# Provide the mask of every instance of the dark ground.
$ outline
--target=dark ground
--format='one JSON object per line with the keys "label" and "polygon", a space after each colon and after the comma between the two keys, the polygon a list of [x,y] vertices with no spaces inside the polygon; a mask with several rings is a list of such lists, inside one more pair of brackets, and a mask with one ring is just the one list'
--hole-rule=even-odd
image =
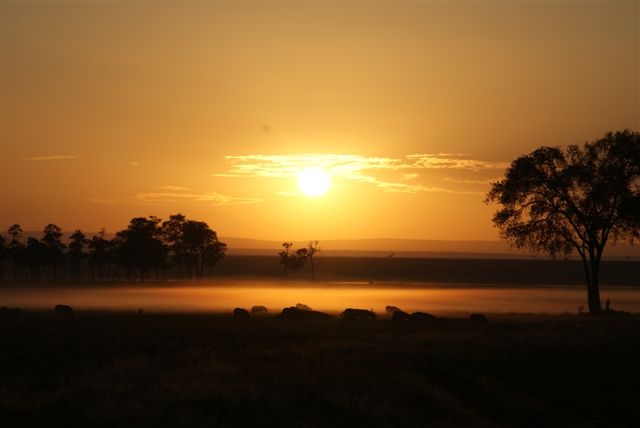
{"label": "dark ground", "polygon": [[[578,260],[549,259],[545,257],[538,259],[474,259],[452,258],[350,257],[315,256],[315,279],[321,281],[358,281],[387,282],[391,281],[420,282],[429,282],[443,284],[504,284],[510,286],[538,284],[557,285],[583,285],[585,280],[582,262]],[[278,264],[278,257],[257,255],[228,256],[213,269],[214,276],[224,278],[237,276],[242,277],[279,278],[282,273],[282,266]],[[640,286],[640,261],[604,260],[601,266],[600,281],[601,285]],[[311,279],[311,266],[307,266],[296,277],[303,279]]]}
{"label": "dark ground", "polygon": [[640,419],[640,316],[593,319],[576,316],[495,315],[485,326],[461,318],[427,324],[396,323],[386,320],[349,322],[336,319],[299,321],[272,317],[244,320],[213,314],[155,314],[80,312],[74,317],[54,317],[52,313],[26,312],[16,318],[0,319],[0,423],[3,427],[24,426],[257,426],[523,426],[540,427],[637,426]]}

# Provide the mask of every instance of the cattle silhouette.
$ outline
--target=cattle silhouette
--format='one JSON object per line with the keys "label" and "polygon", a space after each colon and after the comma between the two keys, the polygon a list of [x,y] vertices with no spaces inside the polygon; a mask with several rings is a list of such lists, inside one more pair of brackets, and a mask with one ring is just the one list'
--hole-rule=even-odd
{"label": "cattle silhouette", "polygon": [[246,309],[237,307],[233,309],[233,318],[238,319],[247,319],[251,318],[249,313]]}
{"label": "cattle silhouette", "polygon": [[260,305],[256,305],[251,307],[251,315],[258,315],[258,316],[262,315],[266,315],[268,312],[268,311],[267,307]]}
{"label": "cattle silhouette", "polygon": [[0,319],[13,319],[20,318],[22,314],[22,309],[20,308],[10,308],[3,306],[1,307],[0,308]]}
{"label": "cattle silhouette", "polygon": [[73,317],[75,314],[73,309],[71,306],[62,304],[59,304],[54,307],[54,316]]}
{"label": "cattle silhouette", "polygon": [[429,313],[421,312],[414,312],[409,316],[409,320],[415,322],[433,322],[438,320],[439,319],[435,316]]}
{"label": "cattle silhouette", "polygon": [[343,320],[375,320],[376,316],[374,312],[366,309],[360,309],[348,308],[343,311],[342,316]]}
{"label": "cattle silhouette", "polygon": [[311,311],[312,309],[312,308],[305,304],[299,303],[297,303],[295,307],[296,308],[299,310],[304,311]]}
{"label": "cattle silhouette", "polygon": [[388,305],[385,308],[385,312],[387,315],[392,317],[395,312],[400,311],[402,310],[396,306]]}
{"label": "cattle silhouette", "polygon": [[488,320],[486,316],[482,314],[478,313],[472,313],[469,318],[472,322],[485,325],[488,324]]}
{"label": "cattle silhouette", "polygon": [[410,315],[406,312],[401,310],[394,310],[391,316],[392,321],[396,322],[405,321],[409,319],[410,319]]}
{"label": "cattle silhouette", "polygon": [[302,310],[297,307],[288,307],[283,309],[280,315],[281,318],[296,319],[329,319],[332,317],[330,315],[325,313],[308,309],[309,310]]}

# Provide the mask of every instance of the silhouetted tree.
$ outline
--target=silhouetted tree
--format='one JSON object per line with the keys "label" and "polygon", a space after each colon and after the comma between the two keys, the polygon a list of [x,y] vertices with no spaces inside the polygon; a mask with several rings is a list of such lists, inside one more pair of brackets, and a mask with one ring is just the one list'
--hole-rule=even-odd
{"label": "silhouetted tree", "polygon": [[[31,281],[38,282],[42,281],[42,273],[49,261],[49,254],[47,246],[45,243],[33,237],[28,237],[26,247],[21,251],[20,256],[23,262],[27,267]],[[45,271],[45,277],[46,275],[46,269]]]}
{"label": "silhouetted tree", "polygon": [[575,250],[582,260],[587,284],[589,313],[596,314],[601,312],[599,288],[600,263],[607,242],[637,237],[640,214],[638,207],[640,195],[640,133],[625,130],[620,132],[608,133],[601,139],[581,146],[571,145],[564,151],[558,148],[542,147],[513,161],[502,180],[493,183],[485,202],[496,202],[503,206],[494,214],[493,221],[500,231],[501,237],[517,247],[546,253],[554,257],[559,254],[567,256]]}
{"label": "silhouetted tree", "polygon": [[139,274],[139,279],[142,281],[146,280],[149,270],[155,270],[157,280],[160,276],[160,270],[166,268],[167,247],[163,243],[161,239],[162,235],[161,229],[159,225],[161,220],[151,215],[149,218],[139,217],[132,219],[127,229],[117,233],[114,241],[117,258],[117,262],[125,268],[126,274],[128,279],[134,279],[136,270]]}
{"label": "silhouetted tree", "polygon": [[315,265],[313,257],[318,250],[318,242],[317,240],[315,241],[310,241],[307,248],[307,257],[309,261],[311,268],[311,277],[313,281],[315,278]]}
{"label": "silhouetted tree", "polygon": [[[626,199],[621,208],[622,215],[624,219],[629,231],[631,231],[631,235],[632,242],[636,239],[640,238],[640,194],[636,194],[636,195]],[[636,183],[636,186],[640,186],[640,183]]]}
{"label": "silhouetted tree", "polygon": [[7,246],[9,258],[13,260],[13,264],[14,278],[16,281],[20,280],[22,276],[26,274],[25,270],[26,264],[24,251],[26,247],[23,238],[23,230],[19,224],[13,224],[8,230],[8,234],[10,238]]}
{"label": "silhouetted tree", "polygon": [[89,252],[89,258],[88,262],[91,270],[91,281],[103,281],[113,279],[113,244],[110,240],[106,239],[106,232],[103,227],[98,234],[93,236],[88,242]]}
{"label": "silhouetted tree", "polygon": [[4,282],[5,276],[5,261],[9,256],[8,245],[5,237],[0,234],[0,282]]}
{"label": "silhouetted tree", "polygon": [[301,271],[309,260],[311,261],[312,267],[312,279],[313,277],[313,255],[317,250],[317,240],[314,247],[310,241],[309,248],[300,248],[294,251],[293,250],[293,243],[287,242],[282,244],[284,250],[279,252],[280,262],[283,266],[282,278],[284,278],[288,275],[295,275]]}
{"label": "silhouetted tree", "polygon": [[89,241],[83,233],[78,228],[70,237],[70,241],[68,245],[68,251],[67,255],[69,259],[69,276],[72,281],[82,281],[82,268],[83,262],[87,256],[85,250],[89,243]]}
{"label": "silhouetted tree", "polygon": [[216,232],[210,229],[208,225],[204,222],[189,220],[185,225],[183,237],[187,253],[193,265],[197,272],[199,278],[203,277],[206,268],[210,269],[223,259],[227,248],[226,244],[218,240]]}
{"label": "silhouetted tree", "polygon": [[48,224],[44,229],[41,241],[45,245],[47,257],[46,258],[46,264],[52,267],[52,272],[50,278],[53,281],[57,281],[61,280],[63,276],[61,270],[64,264],[64,253],[66,246],[61,239],[63,235],[62,230],[60,227],[54,224]]}
{"label": "silhouetted tree", "polygon": [[186,222],[186,217],[182,214],[178,213],[170,216],[169,220],[162,223],[162,229],[163,239],[168,248],[170,258],[176,267],[176,278],[186,274],[191,278],[191,273],[188,258],[182,237],[184,226]]}
{"label": "silhouetted tree", "polygon": [[225,243],[219,241],[216,233],[204,222],[189,220],[182,214],[171,215],[162,225],[162,230],[164,241],[170,252],[171,258],[177,267],[176,276],[183,272],[191,278],[194,272],[198,279],[202,279],[206,267],[212,267],[223,258],[227,247]]}

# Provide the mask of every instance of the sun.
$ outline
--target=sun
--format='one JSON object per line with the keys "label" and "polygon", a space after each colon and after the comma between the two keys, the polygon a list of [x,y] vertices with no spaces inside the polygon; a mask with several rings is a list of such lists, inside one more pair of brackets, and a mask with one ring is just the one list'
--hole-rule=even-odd
{"label": "sun", "polygon": [[307,168],[298,174],[298,185],[301,191],[306,195],[312,197],[316,197],[324,195],[328,190],[330,186],[330,176],[321,168],[314,167],[312,168]]}

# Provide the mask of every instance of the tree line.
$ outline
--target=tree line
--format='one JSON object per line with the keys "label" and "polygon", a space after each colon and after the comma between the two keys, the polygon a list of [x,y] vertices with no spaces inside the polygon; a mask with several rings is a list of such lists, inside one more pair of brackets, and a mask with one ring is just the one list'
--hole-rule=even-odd
{"label": "tree line", "polygon": [[201,279],[211,275],[213,267],[224,257],[228,245],[219,240],[215,231],[205,222],[188,219],[182,214],[174,214],[166,222],[154,216],[133,218],[126,229],[117,232],[112,239],[108,239],[104,229],[89,238],[80,230],[75,230],[64,243],[62,230],[58,225],[49,224],[43,229],[42,238],[27,236],[19,224],[12,225],[7,232],[7,236],[0,235],[0,280],[5,280],[7,263],[13,266],[13,280],[17,282],[82,282],[88,279],[93,282],[138,281],[161,281],[174,277],[178,279]]}

